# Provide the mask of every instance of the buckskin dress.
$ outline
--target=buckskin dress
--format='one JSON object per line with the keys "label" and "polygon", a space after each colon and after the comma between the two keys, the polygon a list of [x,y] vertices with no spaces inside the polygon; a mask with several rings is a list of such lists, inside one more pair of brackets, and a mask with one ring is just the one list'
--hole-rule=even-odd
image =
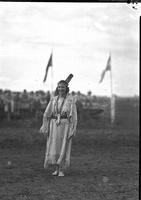
{"label": "buckskin dress", "polygon": [[[68,139],[69,136],[74,135],[76,134],[77,118],[77,111],[75,101],[72,95],[68,94],[67,94],[65,99],[62,98],[62,99],[58,96],[52,97],[44,113],[43,120],[42,129],[44,133],[49,131],[49,133],[47,137],[46,149],[45,154],[44,168],[46,169],[51,163],[51,165],[58,164],[63,169],[65,169],[70,166],[71,147],[72,143],[72,139]],[[57,115],[59,109],[61,117],[63,115],[67,116],[66,118],[56,119],[51,116],[57,116]],[[58,125],[58,121],[59,119],[59,123]]]}

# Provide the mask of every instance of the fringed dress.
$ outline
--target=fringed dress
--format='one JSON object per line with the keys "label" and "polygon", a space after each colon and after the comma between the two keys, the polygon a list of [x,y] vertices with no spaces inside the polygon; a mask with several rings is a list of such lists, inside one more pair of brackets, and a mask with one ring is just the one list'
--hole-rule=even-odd
{"label": "fringed dress", "polygon": [[42,128],[44,132],[48,132],[46,148],[44,165],[45,170],[51,163],[51,165],[58,164],[63,169],[65,169],[70,166],[70,159],[71,151],[72,139],[68,139],[68,137],[72,135],[74,136],[76,134],[77,118],[77,111],[75,101],[72,95],[68,94],[67,94],[65,98],[59,98],[59,96],[56,96],[51,99],[44,113],[43,120]]}

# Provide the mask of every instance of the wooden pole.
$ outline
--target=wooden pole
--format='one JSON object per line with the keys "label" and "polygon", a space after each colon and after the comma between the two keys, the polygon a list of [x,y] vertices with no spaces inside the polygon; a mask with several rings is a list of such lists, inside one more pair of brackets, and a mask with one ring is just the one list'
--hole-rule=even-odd
{"label": "wooden pole", "polygon": [[[111,82],[110,80],[111,94],[111,125],[113,125],[115,121],[115,97],[113,93],[113,76],[112,71],[112,67],[111,65],[110,74],[110,78]],[[110,56],[111,58],[111,54],[110,52]]]}

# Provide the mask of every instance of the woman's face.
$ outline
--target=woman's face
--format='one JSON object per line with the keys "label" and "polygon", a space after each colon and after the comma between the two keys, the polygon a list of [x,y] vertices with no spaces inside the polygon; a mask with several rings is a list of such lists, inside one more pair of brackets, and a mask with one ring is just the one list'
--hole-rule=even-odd
{"label": "woman's face", "polygon": [[66,85],[63,83],[59,83],[58,85],[58,89],[59,95],[65,95],[66,93]]}

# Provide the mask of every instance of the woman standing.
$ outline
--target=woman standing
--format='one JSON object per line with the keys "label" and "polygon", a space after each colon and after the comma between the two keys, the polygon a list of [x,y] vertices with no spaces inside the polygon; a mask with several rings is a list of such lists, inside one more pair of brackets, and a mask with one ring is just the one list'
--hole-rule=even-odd
{"label": "woman standing", "polygon": [[56,96],[52,98],[51,99],[44,113],[43,119],[43,123],[40,129],[40,133],[47,134],[47,140],[44,165],[45,170],[50,164],[56,166],[56,170],[55,171],[52,175],[60,176],[64,176],[64,170],[70,166],[70,159],[71,151],[72,137],[75,136],[76,132],[77,120],[77,112],[75,102],[73,98],[69,93],[69,91],[68,82],[64,80],[60,80],[58,84],[56,91]]}

